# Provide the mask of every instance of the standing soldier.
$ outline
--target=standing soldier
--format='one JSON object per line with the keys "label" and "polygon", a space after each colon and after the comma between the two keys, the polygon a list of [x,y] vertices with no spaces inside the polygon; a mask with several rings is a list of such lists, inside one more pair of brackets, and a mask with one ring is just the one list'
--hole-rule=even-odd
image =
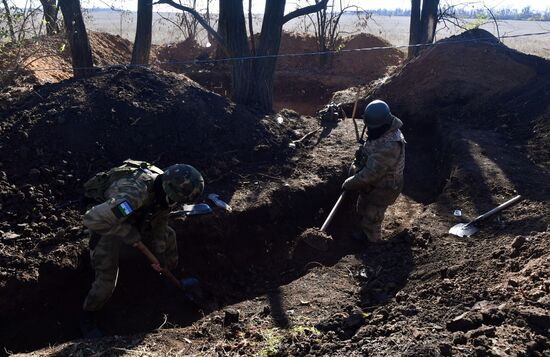
{"label": "standing soldier", "polygon": [[[192,165],[178,164],[169,167],[164,171],[143,161],[126,160],[123,165],[97,174],[84,184],[85,196],[102,203],[91,208],[83,215],[83,223],[91,232],[90,245],[91,262],[95,272],[95,279],[83,305],[83,318],[80,324],[85,337],[97,337],[101,335],[94,322],[95,312],[99,311],[112,295],[117,282],[119,253],[122,243],[135,247],[158,263],[151,264],[155,271],[160,272],[175,268],[178,263],[178,256],[175,230],[168,226],[169,208],[177,203],[191,203],[199,199],[204,189],[204,181],[202,176]],[[154,256],[142,242],[142,239],[150,242]]]}
{"label": "standing soldier", "polygon": [[383,101],[375,100],[367,105],[364,114],[364,119],[367,130],[367,140],[358,152],[350,170],[351,176],[343,183],[343,189],[350,191],[359,191],[356,209],[360,217],[363,237],[370,242],[381,242],[381,228],[386,209],[390,205],[394,203],[401,192],[403,187],[403,172],[405,164],[405,146],[406,142],[400,129],[403,124],[401,120],[391,114],[389,106]]}

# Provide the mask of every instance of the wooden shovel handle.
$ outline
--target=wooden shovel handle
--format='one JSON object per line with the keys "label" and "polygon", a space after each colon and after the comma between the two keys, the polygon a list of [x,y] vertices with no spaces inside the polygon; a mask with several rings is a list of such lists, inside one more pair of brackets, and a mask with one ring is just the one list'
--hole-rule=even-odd
{"label": "wooden shovel handle", "polygon": [[[143,253],[152,265],[160,265],[159,261],[156,257],[147,247],[147,246],[140,241],[134,244],[134,247],[138,249],[139,251]],[[168,278],[173,284],[174,285],[181,289],[183,289],[178,279],[167,269],[163,267],[161,267],[161,274],[162,274]]]}

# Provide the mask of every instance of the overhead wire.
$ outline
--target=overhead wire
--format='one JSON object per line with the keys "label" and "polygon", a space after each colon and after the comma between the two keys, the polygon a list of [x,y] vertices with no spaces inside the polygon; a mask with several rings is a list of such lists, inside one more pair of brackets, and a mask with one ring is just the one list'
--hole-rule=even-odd
{"label": "overhead wire", "polygon": [[[229,57],[225,58],[213,59],[178,61],[156,61],[153,65],[197,65],[254,60],[295,57],[331,55],[346,53],[375,51],[395,49],[405,49],[417,47],[424,48],[453,44],[468,43],[484,43],[495,44],[494,37],[489,37],[485,38],[477,38],[454,40],[451,38],[443,39],[437,42],[426,44],[416,44],[368,47],[352,49],[347,49],[307,52],[252,56]],[[32,68],[36,72],[43,71],[66,70],[81,70],[104,69],[116,67],[151,67],[151,65],[134,65],[126,63],[120,63],[101,66],[87,67],[70,67]],[[499,40],[504,39],[546,35],[550,35],[550,31],[539,32],[500,36]],[[0,70],[0,73],[16,72],[18,70]]]}

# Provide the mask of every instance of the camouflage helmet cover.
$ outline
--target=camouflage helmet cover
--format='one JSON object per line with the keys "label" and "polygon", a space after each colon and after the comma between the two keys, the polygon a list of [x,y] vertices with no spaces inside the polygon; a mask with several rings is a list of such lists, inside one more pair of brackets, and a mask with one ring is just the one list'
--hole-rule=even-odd
{"label": "camouflage helmet cover", "polygon": [[393,117],[391,113],[390,109],[387,103],[381,100],[374,100],[369,103],[365,109],[364,113],[364,117],[365,123],[368,128],[377,128],[387,124],[391,124]]}
{"label": "camouflage helmet cover", "polygon": [[182,203],[189,203],[197,201],[202,194],[204,187],[204,180],[200,172],[192,166],[184,164],[176,164],[169,167],[164,171],[162,183],[163,189],[170,200]]}

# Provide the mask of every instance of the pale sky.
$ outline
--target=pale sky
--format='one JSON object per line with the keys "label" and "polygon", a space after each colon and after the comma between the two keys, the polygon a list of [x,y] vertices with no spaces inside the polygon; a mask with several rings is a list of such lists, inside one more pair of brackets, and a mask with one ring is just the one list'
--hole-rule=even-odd
{"label": "pale sky", "polygon": [[[479,8],[482,3],[493,9],[510,8],[520,9],[530,5],[534,10],[543,11],[550,8],[550,2],[547,0],[524,0],[520,1],[512,0],[441,0],[442,3],[446,2],[457,4],[463,4],[468,3]],[[405,9],[410,8],[410,0],[343,0],[344,4],[351,4],[359,6],[365,9],[378,9],[383,8],[388,9],[403,8]],[[100,7],[105,8],[111,5],[119,8],[123,8],[129,10],[135,10],[137,6],[137,0],[81,0],[83,6],[88,8],[95,7]],[[295,9],[297,5],[304,6],[308,4],[308,0],[287,0],[287,12]],[[259,13],[263,12],[265,4],[265,0],[253,0],[253,9],[254,13]],[[10,0],[15,4],[22,7],[28,0]],[[157,11],[164,11],[172,9],[171,7],[161,6],[156,5]],[[211,6],[215,12],[217,8],[217,1],[214,0]],[[205,4],[206,0],[198,0],[199,8]],[[190,0],[182,0],[182,3],[190,3]],[[244,1],[246,9],[248,5],[248,1]],[[35,2],[39,4],[37,0],[29,0]],[[311,4],[315,0],[309,0]]]}
{"label": "pale sky", "polygon": [[[468,3],[472,6],[482,7],[481,3],[491,8],[511,8],[520,9],[529,6],[536,10],[542,11],[550,8],[550,2],[547,0],[523,0],[521,1],[513,0],[441,0],[441,3],[447,2],[457,4],[464,4]],[[344,6],[346,3],[359,6],[366,9],[378,9],[382,8],[389,9],[402,8],[406,9],[410,8],[411,0],[343,0]],[[114,4],[119,7],[123,7],[132,10],[136,8],[137,0],[82,0],[84,4],[87,2],[98,7],[105,7],[105,3]],[[297,5],[304,6],[308,4],[308,0],[287,0],[287,12],[295,9]],[[265,5],[265,0],[253,0],[253,9],[255,13],[259,13],[263,12]],[[217,0],[210,6],[215,9],[217,8]],[[244,1],[245,8],[248,8],[248,1]],[[190,3],[191,1],[182,0],[182,3]],[[198,3],[205,3],[205,0],[198,0]],[[313,3],[315,0],[309,0],[309,3]]]}

